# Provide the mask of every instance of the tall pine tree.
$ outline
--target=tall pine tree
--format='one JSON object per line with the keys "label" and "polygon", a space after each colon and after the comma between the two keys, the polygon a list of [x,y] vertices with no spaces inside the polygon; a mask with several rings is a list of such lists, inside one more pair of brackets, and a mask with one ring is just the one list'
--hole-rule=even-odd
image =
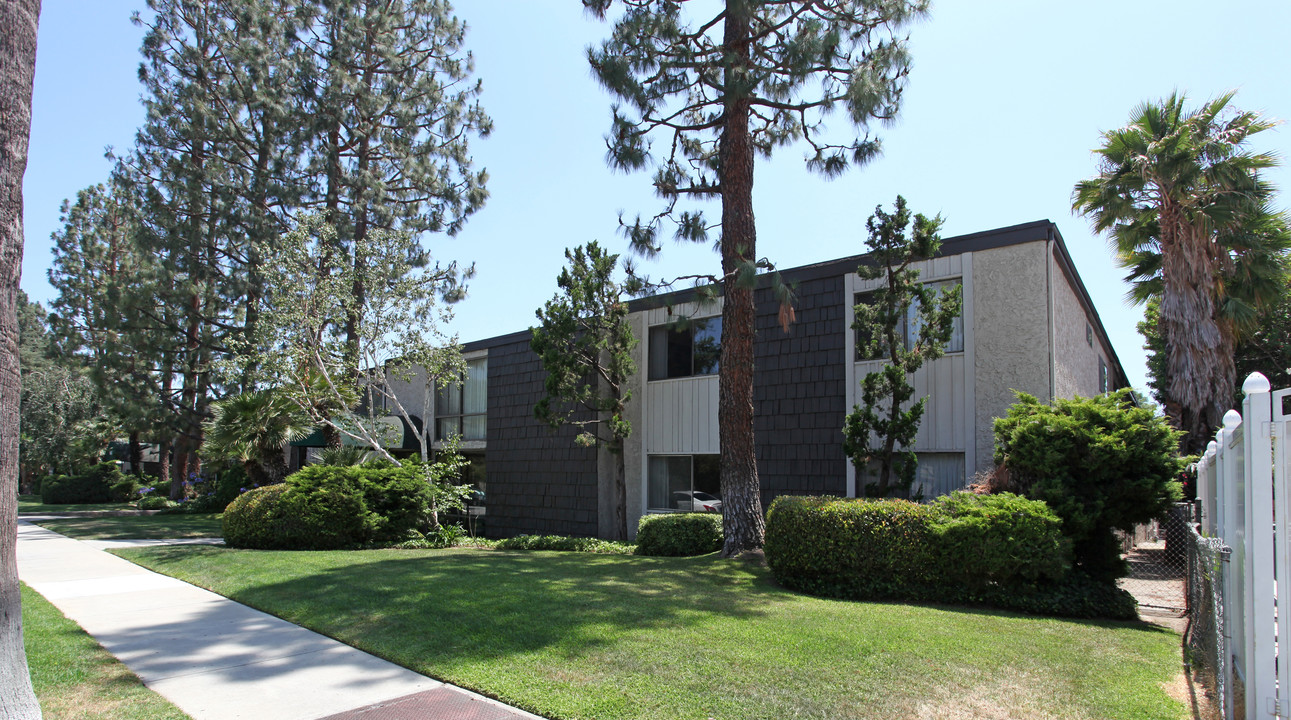
{"label": "tall pine tree", "polygon": [[[615,5],[623,6],[609,40],[588,51],[590,63],[599,81],[622,102],[614,106],[608,142],[610,164],[623,170],[641,170],[655,160],[654,186],[666,205],[660,214],[625,227],[634,250],[648,256],[659,251],[659,236],[665,221],[674,223],[678,240],[707,241],[709,225],[700,210],[677,208],[680,199],[721,199],[720,240],[721,272],[713,278],[723,286],[723,330],[719,377],[719,416],[725,557],[762,546],[764,527],[754,444],[753,395],[754,285],[758,260],[752,196],[756,155],[770,156],[775,149],[800,140],[808,144],[807,166],[829,178],[874,158],[881,147],[868,133],[870,125],[895,119],[909,66],[905,39],[897,34],[904,25],[927,11],[923,0],[876,3],[859,0],[727,0],[715,4],[713,15],[691,19],[681,4],[670,0],[583,0],[595,16],[605,18]],[[868,132],[863,137],[835,143],[824,132],[824,118],[840,107],[851,122]],[[652,140],[661,139],[657,162]]]}

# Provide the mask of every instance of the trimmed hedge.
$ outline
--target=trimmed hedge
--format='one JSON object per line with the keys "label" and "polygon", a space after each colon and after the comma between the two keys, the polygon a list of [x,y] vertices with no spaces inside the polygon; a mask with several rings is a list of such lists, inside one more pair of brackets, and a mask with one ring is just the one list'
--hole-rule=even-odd
{"label": "trimmed hedge", "polygon": [[1070,544],[1061,534],[1061,521],[1045,504],[1006,493],[986,496],[957,493],[925,505],[902,500],[859,500],[828,497],[780,497],[772,504],[768,517],[765,550],[768,565],[781,586],[815,595],[856,600],[898,600],[985,605],[1040,614],[1127,619],[1135,617],[1134,599],[1122,590],[1070,571]]}
{"label": "trimmed hedge", "polygon": [[428,507],[430,490],[419,465],[410,462],[398,467],[388,463],[374,463],[361,466],[309,466],[288,477],[284,483],[250,490],[237,498],[225,510],[223,521],[225,543],[235,547],[266,549],[336,549],[375,543],[387,543],[408,540],[410,532],[428,529],[430,517]]}
{"label": "trimmed hedge", "polygon": [[137,484],[134,478],[122,474],[115,463],[101,463],[90,468],[84,472],[72,475],[48,476],[41,481],[41,494],[43,504],[88,504],[118,502],[125,502],[131,499]]}
{"label": "trimmed hedge", "polygon": [[724,542],[721,515],[716,513],[669,513],[646,515],[639,520],[635,554],[649,556],[691,556],[707,554],[721,550]]}

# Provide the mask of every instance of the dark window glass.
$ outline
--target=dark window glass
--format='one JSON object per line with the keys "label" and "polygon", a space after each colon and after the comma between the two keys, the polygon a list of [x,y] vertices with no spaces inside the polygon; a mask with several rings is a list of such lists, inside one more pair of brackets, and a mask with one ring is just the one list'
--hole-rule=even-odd
{"label": "dark window glass", "polygon": [[693,325],[693,375],[709,375],[718,373],[721,345],[722,321],[720,317],[716,317],[695,321]]}
{"label": "dark window glass", "polygon": [[[691,456],[650,456],[648,467],[648,509],[690,512],[720,511],[719,455],[696,455]],[[714,511],[703,507],[708,502]]]}
{"label": "dark window glass", "polygon": [[648,379],[657,380],[716,374],[719,366],[722,324],[720,316],[692,321],[686,329],[674,329],[670,326],[657,326],[649,329]]}

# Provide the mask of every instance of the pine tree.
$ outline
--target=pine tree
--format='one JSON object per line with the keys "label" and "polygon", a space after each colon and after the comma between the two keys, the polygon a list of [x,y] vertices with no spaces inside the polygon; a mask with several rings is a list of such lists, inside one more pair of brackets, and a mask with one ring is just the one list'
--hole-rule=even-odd
{"label": "pine tree", "polygon": [[627,321],[628,307],[623,297],[625,286],[614,278],[618,257],[607,253],[596,242],[564,252],[568,263],[556,280],[561,291],[536,313],[541,325],[532,329],[531,347],[539,357],[546,372],[545,395],[534,408],[535,417],[554,428],[569,424],[581,430],[576,441],[583,446],[605,446],[614,457],[615,471],[613,490],[615,521],[611,539],[627,541],[627,523],[624,442],[633,429],[624,414],[631,395],[629,382],[637,370],[630,354],[637,342]]}
{"label": "pine tree", "polygon": [[[844,452],[853,462],[863,496],[885,497],[895,491],[909,491],[916,476],[917,456],[911,449],[926,405],[926,396],[911,404],[915,389],[909,379],[924,363],[942,356],[954,330],[954,320],[961,310],[960,287],[937,290],[919,281],[919,272],[910,265],[935,257],[940,247],[941,218],[916,215],[912,219],[904,198],[898,195],[891,215],[878,206],[868,221],[867,259],[856,271],[862,279],[885,281],[866,301],[855,306],[854,328],[861,357],[886,361],[881,369],[866,374],[862,381],[862,400],[846,418],[844,429]],[[877,475],[876,482],[867,482],[870,475]]]}
{"label": "pine tree", "polygon": [[[610,165],[623,170],[641,170],[654,159],[653,137],[662,139],[653,186],[667,205],[659,215],[624,226],[634,251],[649,256],[658,252],[662,224],[673,221],[678,240],[707,241],[709,226],[701,211],[676,207],[681,198],[721,199],[721,272],[710,279],[723,286],[723,331],[719,377],[722,498],[727,557],[762,545],[764,527],[754,446],[753,393],[754,285],[758,260],[752,198],[755,157],[800,140],[809,144],[808,167],[832,178],[852,164],[862,165],[880,153],[880,142],[867,134],[871,124],[895,119],[909,66],[905,39],[896,34],[903,25],[927,12],[924,0],[872,3],[859,0],[724,0],[710,17],[691,21],[673,0],[624,0],[610,39],[587,53],[596,78],[623,103],[614,106],[608,143]],[[865,136],[839,144],[824,134],[824,119],[840,106],[851,123],[868,131]],[[605,18],[615,0],[583,0],[595,16]]]}
{"label": "pine tree", "polygon": [[[336,252],[353,264],[352,278],[363,278],[362,253],[355,252],[373,230],[398,231],[417,237],[426,232],[456,233],[485,200],[487,172],[472,170],[468,140],[490,133],[491,122],[478,103],[480,81],[472,81],[473,59],[463,48],[466,27],[442,0],[407,0],[380,4],[319,1],[307,5],[309,33],[302,37],[314,62],[306,69],[297,103],[310,117],[307,168],[317,192],[306,205],[322,212],[336,231]],[[351,366],[358,367],[359,318],[352,314],[344,319]],[[362,307],[367,289],[360,281],[351,288],[354,307]]]}

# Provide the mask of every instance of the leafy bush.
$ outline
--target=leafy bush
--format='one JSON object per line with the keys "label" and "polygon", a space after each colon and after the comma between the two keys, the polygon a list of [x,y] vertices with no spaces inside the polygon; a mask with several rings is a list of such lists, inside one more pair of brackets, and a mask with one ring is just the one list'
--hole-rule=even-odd
{"label": "leafy bush", "polygon": [[446,547],[456,543],[450,528],[434,529],[430,510],[433,491],[428,480],[428,467],[416,462],[406,462],[400,467],[384,461],[355,466],[309,466],[288,477],[284,483],[251,490],[238,497],[225,511],[225,540],[232,546],[263,548],[330,549],[363,545],[399,543],[401,547]]}
{"label": "leafy bush", "polygon": [[719,551],[723,545],[722,517],[715,513],[669,513],[642,516],[639,523],[635,553],[639,555],[658,556],[693,556]]}
{"label": "leafy bush", "polygon": [[1045,504],[1011,495],[986,496],[958,493],[925,506],[902,500],[862,500],[819,497],[780,497],[773,503],[768,516],[765,553],[774,577],[785,587],[817,595],[855,600],[906,600],[987,605],[1030,612],[1081,617],[1133,618],[1135,605],[1129,594],[1068,570],[1068,546],[1060,532],[1060,522]]}
{"label": "leafy bush", "polygon": [[817,595],[857,599],[935,599],[941,579],[932,537],[932,507],[903,500],[845,500],[837,498],[781,496],[774,501],[769,512],[764,550],[768,564],[778,581],[786,587]]}
{"label": "leafy bush", "polygon": [[1007,584],[1020,581],[1057,580],[1065,575],[1070,542],[1062,536],[1061,521],[1046,504],[1009,493],[981,496],[963,492],[937,498],[931,504],[933,538],[946,581],[969,585]]}
{"label": "leafy bush", "polygon": [[178,504],[170,500],[167,497],[158,495],[146,495],[136,504],[140,510],[163,510],[176,507]]}
{"label": "leafy bush", "polygon": [[134,480],[123,475],[115,463],[102,463],[92,467],[83,473],[63,476],[50,476],[43,479],[41,486],[41,496],[43,504],[62,504],[124,502],[130,499],[134,488]]}
{"label": "leafy bush", "polygon": [[520,535],[498,541],[495,546],[498,550],[525,550],[582,552],[605,554],[633,554],[634,548],[633,544],[598,539],[589,537],[571,537],[552,535]]}
{"label": "leafy bush", "polygon": [[1055,401],[1051,406],[1023,393],[1005,417],[995,420],[996,462],[1006,468],[1009,484],[1025,497],[1046,502],[1063,522],[1063,532],[1072,540],[1074,561],[1091,578],[1110,583],[1127,572],[1112,530],[1132,531],[1134,525],[1162,515],[1182,494],[1177,478],[1187,462],[1176,453],[1179,434],[1150,409],[1133,406],[1128,390],[1097,397]]}

